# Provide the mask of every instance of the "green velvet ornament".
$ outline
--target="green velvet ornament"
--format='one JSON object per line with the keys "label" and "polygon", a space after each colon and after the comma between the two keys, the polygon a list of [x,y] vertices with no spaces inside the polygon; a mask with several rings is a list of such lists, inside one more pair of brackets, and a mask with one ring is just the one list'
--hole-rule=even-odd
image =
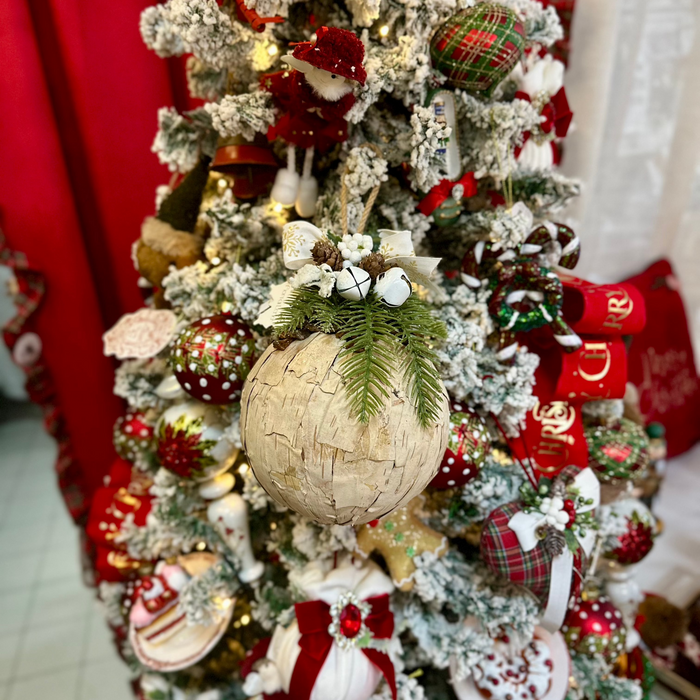
{"label": "green velvet ornament", "polygon": [[457,202],[453,197],[449,197],[444,201],[431,213],[435,224],[440,227],[452,225],[457,222],[463,210],[462,202]]}
{"label": "green velvet ornament", "polygon": [[513,11],[502,5],[486,2],[460,12],[450,18],[437,29],[431,40],[430,51],[433,67],[448,78],[447,84],[455,88],[463,89],[471,94],[489,97],[504,78],[508,76],[520,59],[525,45],[525,33],[523,25]]}

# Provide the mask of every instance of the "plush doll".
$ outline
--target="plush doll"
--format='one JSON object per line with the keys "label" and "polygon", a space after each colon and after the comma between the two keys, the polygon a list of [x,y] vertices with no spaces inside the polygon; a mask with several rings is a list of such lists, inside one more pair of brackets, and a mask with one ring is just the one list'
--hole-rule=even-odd
{"label": "plush doll", "polygon": [[[272,93],[282,115],[268,133],[270,140],[279,138],[288,144],[288,166],[278,171],[271,195],[273,200],[284,206],[295,206],[298,214],[306,219],[314,215],[319,185],[311,173],[315,149],[322,153],[347,139],[347,123],[345,116],[355,102],[353,88],[355,84],[364,85],[367,76],[363,66],[364,45],[351,31],[336,28],[320,27],[316,33],[315,41],[298,43],[295,47],[293,53],[282,58],[292,69],[262,76],[261,84],[264,89]],[[306,150],[301,178],[296,170],[296,147]]]}
{"label": "plush doll", "polygon": [[142,226],[141,237],[136,243],[134,249],[134,258],[137,269],[144,278],[156,288],[155,301],[157,307],[161,308],[167,305],[162,296],[161,285],[164,278],[171,270],[171,266],[180,269],[191,265],[201,258],[204,243],[202,237],[194,232],[204,189],[208,180],[209,168],[209,158],[203,157],[177,188],[163,201],[156,216],[146,218]]}

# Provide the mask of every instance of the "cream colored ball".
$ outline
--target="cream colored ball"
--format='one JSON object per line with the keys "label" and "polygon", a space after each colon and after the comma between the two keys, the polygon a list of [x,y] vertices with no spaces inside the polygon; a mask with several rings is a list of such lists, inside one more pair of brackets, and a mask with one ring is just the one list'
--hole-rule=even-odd
{"label": "cream colored ball", "polygon": [[436,474],[448,442],[449,404],[445,389],[438,422],[425,429],[420,426],[400,372],[394,372],[391,394],[380,414],[363,426],[351,415],[343,383],[338,355],[343,343],[333,335],[317,333],[282,350],[270,346],[252,369],[244,386],[241,401],[241,428],[243,447],[256,477],[271,497],[292,510],[320,523],[360,525],[381,517],[406,504],[423,491]]}

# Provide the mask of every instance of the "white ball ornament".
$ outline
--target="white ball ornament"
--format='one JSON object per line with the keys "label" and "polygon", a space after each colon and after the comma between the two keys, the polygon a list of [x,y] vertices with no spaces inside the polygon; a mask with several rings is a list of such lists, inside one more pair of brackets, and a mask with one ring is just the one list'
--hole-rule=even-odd
{"label": "white ball ornament", "polygon": [[[336,281],[336,288],[339,294],[344,298],[351,300],[358,301],[365,298],[370,290],[371,282],[371,277],[368,272],[358,267],[350,266],[342,270],[338,275]],[[353,253],[357,255],[359,260],[359,254]]]}
{"label": "white ball ornament", "polygon": [[375,294],[380,298],[382,302],[391,307],[398,307],[404,304],[412,293],[412,285],[410,280],[404,271],[399,267],[393,267],[378,276],[375,286]]}

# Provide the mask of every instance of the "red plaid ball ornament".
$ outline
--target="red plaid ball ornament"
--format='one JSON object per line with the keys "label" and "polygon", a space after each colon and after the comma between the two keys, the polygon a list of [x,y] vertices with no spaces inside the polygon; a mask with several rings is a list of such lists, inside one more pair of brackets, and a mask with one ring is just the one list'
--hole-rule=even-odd
{"label": "red plaid ball ornament", "polygon": [[450,416],[448,446],[437,474],[430,485],[438,489],[444,489],[463,486],[477,476],[491,447],[487,429],[484,421],[478,414],[459,402],[452,402]]}
{"label": "red plaid ball ornament", "polygon": [[431,40],[430,51],[433,67],[447,77],[447,85],[462,89],[472,94],[479,94],[489,97],[500,83],[512,70],[520,59],[525,45],[525,33],[523,25],[513,11],[499,4],[486,2],[464,10],[451,17],[437,29]]}
{"label": "red plaid ball ornament", "polygon": [[169,361],[175,376],[184,390],[199,401],[218,405],[229,404],[239,400],[243,384],[255,361],[255,344],[250,328],[231,315],[218,315],[201,319],[184,328],[177,337],[171,350]]}
{"label": "red plaid ball ornament", "polygon": [[[484,525],[481,541],[481,554],[486,564],[492,571],[529,590],[540,600],[545,610],[542,624],[551,631],[556,631],[563,620],[567,601],[571,594],[578,594],[581,578],[574,572],[581,571],[587,554],[592,548],[593,519],[591,510],[599,499],[599,486],[592,471],[569,466],[558,477],[571,486],[583,476],[587,485],[595,491],[592,498],[576,503],[567,495],[556,497],[553,484],[545,480],[540,481],[541,504],[534,508],[522,501],[507,504],[491,512]],[[514,526],[518,519],[523,520],[526,513],[538,524],[532,528],[530,547],[523,547],[523,529]],[[577,545],[576,552],[571,558],[569,546],[575,536]],[[571,563],[562,571],[560,566],[562,557],[568,557]],[[553,569],[558,569],[557,576],[553,580]],[[545,494],[544,483],[549,491]]]}

